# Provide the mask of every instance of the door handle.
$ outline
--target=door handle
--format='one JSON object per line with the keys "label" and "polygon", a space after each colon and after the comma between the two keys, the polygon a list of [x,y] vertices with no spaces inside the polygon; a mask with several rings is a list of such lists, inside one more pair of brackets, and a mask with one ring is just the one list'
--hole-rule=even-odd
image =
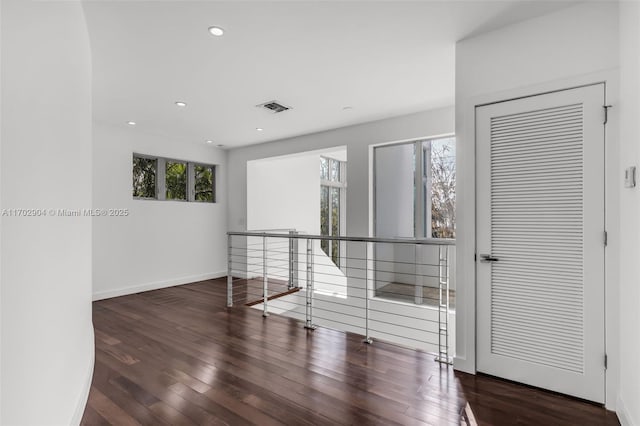
{"label": "door handle", "polygon": [[489,254],[480,254],[481,260],[479,260],[483,263],[487,263],[498,262],[499,260],[499,259]]}

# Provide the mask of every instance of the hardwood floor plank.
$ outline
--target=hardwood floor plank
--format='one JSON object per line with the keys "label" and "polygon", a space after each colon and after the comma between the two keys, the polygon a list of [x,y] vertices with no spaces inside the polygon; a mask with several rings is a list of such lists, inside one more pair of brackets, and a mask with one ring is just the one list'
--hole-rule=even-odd
{"label": "hardwood floor plank", "polygon": [[[89,401],[82,421],[83,425],[123,424],[162,425],[252,425],[269,426],[290,425],[319,426],[342,425],[468,425],[467,417],[480,425],[618,425],[617,416],[601,407],[580,400],[486,376],[458,373],[435,362],[432,355],[377,341],[372,345],[362,344],[362,336],[322,328],[312,331],[304,329],[298,321],[276,315],[263,319],[260,310],[241,306],[226,308],[226,279],[217,279],[94,302],[93,318],[96,331],[96,361]],[[237,280],[234,285],[239,303],[253,291],[254,283]]]}
{"label": "hardwood floor plank", "polygon": [[108,382],[96,383],[94,380],[94,386],[107,397],[116,405],[131,416],[138,422],[143,425],[147,425],[151,426],[156,425],[165,425],[169,424],[156,416],[145,406],[136,400],[131,398],[131,395],[115,383],[110,381]]}
{"label": "hardwood floor plank", "polygon": [[184,415],[179,411],[161,401],[160,401],[150,406],[150,408],[154,414],[161,418],[165,420],[168,424],[176,426],[189,426],[198,424],[193,421]]}
{"label": "hardwood floor plank", "polygon": [[84,412],[83,417],[81,421],[81,426],[108,426],[111,424],[105,419],[89,405],[87,405]]}
{"label": "hardwood floor plank", "polygon": [[96,339],[96,343],[98,340],[103,342],[108,345],[115,345],[119,343],[120,343],[120,341],[114,337],[100,331],[100,330],[96,329],[95,331],[94,329]]}
{"label": "hardwood floor plank", "polygon": [[88,404],[91,407],[111,424],[115,425],[132,426],[141,425],[136,420],[123,410],[110,399],[104,395],[101,391],[96,388],[92,388],[89,399]]}
{"label": "hardwood floor plank", "polygon": [[147,407],[152,405],[159,401],[159,399],[138,385],[127,378],[128,377],[120,376],[114,379],[110,380],[110,382],[121,389],[132,397],[136,401],[142,405]]}
{"label": "hardwood floor plank", "polygon": [[197,392],[182,383],[178,383],[172,386],[172,390],[190,401],[194,401],[199,405],[207,408],[211,411],[219,418],[226,421],[230,424],[257,424],[267,426],[281,426],[285,424],[279,421],[246,404],[240,399],[234,397],[229,391],[231,389],[223,389],[211,388],[203,394]]}

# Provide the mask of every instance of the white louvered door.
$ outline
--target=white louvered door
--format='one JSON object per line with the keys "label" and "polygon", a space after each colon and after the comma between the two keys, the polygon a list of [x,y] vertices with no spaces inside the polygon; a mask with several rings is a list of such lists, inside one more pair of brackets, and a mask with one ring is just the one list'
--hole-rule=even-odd
{"label": "white louvered door", "polygon": [[604,130],[603,124],[604,85],[599,84],[477,107],[476,112],[477,203],[477,371],[598,402],[604,402]]}

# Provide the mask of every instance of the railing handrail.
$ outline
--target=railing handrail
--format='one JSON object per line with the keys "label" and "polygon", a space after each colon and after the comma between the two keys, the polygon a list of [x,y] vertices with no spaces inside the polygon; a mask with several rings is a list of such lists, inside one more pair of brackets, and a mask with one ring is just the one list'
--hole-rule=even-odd
{"label": "railing handrail", "polygon": [[258,237],[275,238],[298,239],[328,240],[354,242],[389,243],[405,244],[428,245],[455,245],[456,239],[425,238],[421,239],[417,238],[390,238],[368,237],[336,236],[330,236],[303,234],[280,234],[263,232],[241,231],[228,231],[227,236],[241,236]]}
{"label": "railing handrail", "polygon": [[278,232],[292,232],[297,230],[294,228],[274,228],[272,229],[254,229],[246,231],[247,232],[258,233],[271,232],[269,233]]}

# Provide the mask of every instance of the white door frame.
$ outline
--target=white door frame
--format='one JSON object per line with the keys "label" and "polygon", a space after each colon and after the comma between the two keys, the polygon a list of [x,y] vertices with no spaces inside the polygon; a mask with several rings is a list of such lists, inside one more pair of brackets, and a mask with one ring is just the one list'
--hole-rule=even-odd
{"label": "white door frame", "polygon": [[596,83],[604,82],[606,102],[614,107],[610,108],[605,134],[605,199],[606,213],[605,222],[609,240],[605,255],[605,346],[608,356],[608,367],[606,377],[605,405],[608,409],[615,410],[618,390],[619,352],[619,321],[617,313],[619,306],[619,268],[617,262],[619,249],[618,244],[620,231],[616,219],[619,215],[619,191],[622,184],[619,171],[618,115],[615,110],[618,100],[618,71],[613,69],[545,83],[467,98],[461,101],[463,114],[458,113],[457,140],[457,204],[457,294],[456,355],[454,359],[454,369],[472,374],[476,374],[476,268],[474,257],[476,250],[476,212],[475,121],[475,110],[476,106]]}

